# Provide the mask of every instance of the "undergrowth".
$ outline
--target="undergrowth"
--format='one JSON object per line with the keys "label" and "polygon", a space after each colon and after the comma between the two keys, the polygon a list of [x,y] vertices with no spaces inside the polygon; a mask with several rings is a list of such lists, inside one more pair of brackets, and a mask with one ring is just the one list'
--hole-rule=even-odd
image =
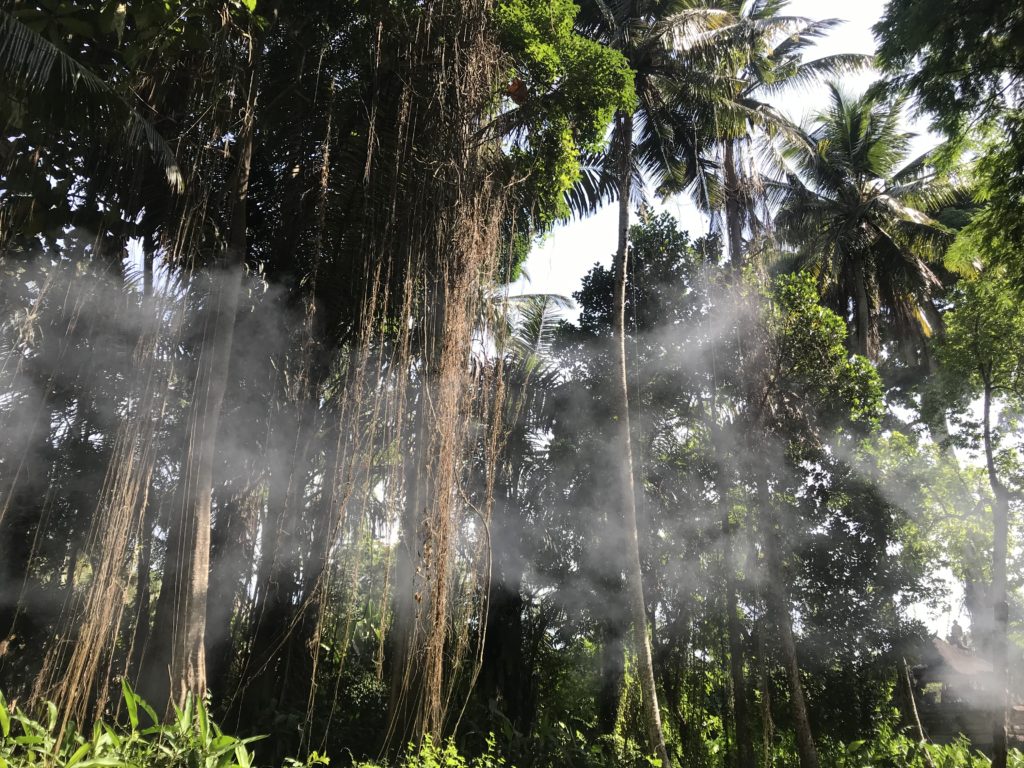
{"label": "undergrowth", "polygon": [[[154,710],[125,683],[122,687],[126,721],[112,724],[99,720],[87,734],[71,726],[61,735],[59,711],[49,703],[41,719],[33,718],[18,708],[11,708],[0,693],[0,768],[255,768],[255,756],[249,745],[262,737],[238,738],[226,734],[210,719],[203,701],[191,699],[167,722],[161,723]],[[919,744],[903,736],[885,733],[872,741],[859,741],[824,751],[822,765],[828,768],[989,768],[992,762],[964,739],[947,745]],[[428,737],[419,747],[410,746],[394,768],[507,768],[493,736],[488,738],[483,753],[472,757],[464,755],[452,740],[436,742]],[[548,753],[551,768],[566,766],[585,768],[604,762],[583,750],[572,756],[540,750]],[[287,759],[283,768],[315,768],[329,765],[329,758],[314,752],[304,759]],[[1024,768],[1024,753],[1011,750],[1007,768]],[[357,762],[352,768],[385,768],[383,763]],[[787,763],[786,756],[780,756],[780,763]],[[653,767],[658,761],[647,760]]]}

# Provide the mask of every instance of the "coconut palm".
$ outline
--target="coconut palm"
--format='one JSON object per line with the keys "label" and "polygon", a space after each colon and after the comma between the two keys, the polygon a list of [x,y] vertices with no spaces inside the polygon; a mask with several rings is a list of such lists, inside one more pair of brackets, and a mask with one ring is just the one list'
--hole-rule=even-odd
{"label": "coconut palm", "polygon": [[952,201],[956,190],[931,170],[927,155],[905,164],[912,136],[901,127],[901,104],[885,104],[874,91],[855,98],[831,83],[829,106],[817,116],[813,129],[803,135],[782,137],[781,155],[786,168],[784,181],[773,186],[780,207],[775,222],[779,239],[793,250],[795,268],[811,269],[818,277],[824,302],[849,320],[851,350],[875,360],[880,352],[880,329],[884,318],[898,337],[905,339],[928,335],[937,327],[938,316],[931,300],[941,281],[928,264],[949,241],[949,230],[925,213]]}
{"label": "coconut palm", "polygon": [[[681,181],[689,183],[689,191],[695,203],[726,231],[729,259],[734,267],[741,267],[749,237],[765,229],[763,214],[766,202],[761,176],[753,146],[757,136],[786,134],[796,130],[794,123],[767,100],[786,91],[821,82],[870,65],[870,57],[857,54],[841,54],[803,61],[804,52],[842,22],[836,19],[816,20],[784,14],[790,0],[734,0],[728,6],[740,22],[737,26],[749,33],[737,37],[731,53],[722,63],[729,87],[729,98],[715,105],[713,125],[716,141],[712,155],[698,166],[704,172],[688,180],[684,168]],[[663,194],[675,191],[672,179],[658,190]]]}
{"label": "coconut palm", "polygon": [[634,491],[625,336],[625,308],[627,269],[627,245],[631,203],[643,201],[646,178],[660,184],[673,177],[692,176],[706,141],[702,130],[714,113],[708,107],[719,94],[723,100],[728,92],[716,63],[737,22],[733,13],[686,0],[655,2],[648,0],[594,0],[583,4],[578,23],[587,35],[622,52],[635,74],[636,109],[616,113],[607,151],[584,158],[581,182],[568,194],[570,208],[578,215],[592,212],[605,202],[619,201],[618,241],[614,265],[613,328],[616,362],[613,413],[622,460],[618,480],[627,545],[626,586],[635,642],[649,746],[664,767],[669,765],[656,689],[641,572]]}
{"label": "coconut palm", "polygon": [[53,132],[73,130],[83,133],[88,140],[99,141],[109,152],[113,146],[122,154],[127,148],[144,155],[150,153],[163,170],[171,188],[179,192],[183,185],[182,174],[172,149],[152,124],[136,111],[117,84],[112,84],[6,11],[0,11],[0,58],[5,74],[0,80],[0,94],[6,99],[2,118],[9,128],[25,130],[27,122],[36,120]]}
{"label": "coconut palm", "polygon": [[[619,481],[630,556],[627,580],[651,750],[667,765],[650,654],[636,530],[625,349],[625,305],[627,270],[627,242],[631,204],[643,202],[648,181],[663,195],[693,186],[706,201],[714,201],[718,165],[712,149],[724,138],[735,140],[746,134],[749,125],[763,123],[775,113],[752,98],[752,89],[737,84],[737,72],[758,72],[766,83],[770,78],[765,65],[765,51],[771,51],[778,68],[788,67],[793,77],[808,77],[813,70],[792,69],[805,43],[778,41],[780,31],[799,40],[801,30],[810,40],[828,29],[829,21],[817,24],[800,18],[780,16],[783,0],[743,3],[727,0],[717,8],[696,0],[657,2],[650,0],[592,0],[582,6],[579,25],[589,36],[623,52],[635,74],[636,110],[617,113],[607,151],[585,157],[582,180],[569,194],[569,206],[577,215],[591,212],[605,202],[619,201],[619,224],[613,301],[617,391],[615,416],[623,458]],[[838,60],[818,67],[837,69]]]}

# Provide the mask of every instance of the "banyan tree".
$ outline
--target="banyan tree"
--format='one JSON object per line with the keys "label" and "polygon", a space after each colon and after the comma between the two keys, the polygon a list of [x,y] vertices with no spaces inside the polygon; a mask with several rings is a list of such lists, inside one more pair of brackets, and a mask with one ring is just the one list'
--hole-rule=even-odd
{"label": "banyan tree", "polygon": [[12,74],[4,82],[6,183],[0,209],[5,301],[30,308],[4,327],[1,414],[6,426],[0,508],[4,563],[0,634],[12,652],[2,660],[5,691],[60,704],[64,727],[116,707],[112,692],[123,678],[165,713],[208,690],[225,723],[276,729],[266,707],[305,713],[301,741],[317,747],[331,726],[347,656],[359,632],[356,603],[368,601],[378,613],[373,665],[388,702],[385,748],[453,727],[479,670],[487,598],[490,495],[466,492],[471,454],[484,445],[483,473],[493,475],[504,434],[501,366],[491,359],[503,325],[493,287],[515,275],[530,237],[567,212],[562,196],[577,173],[578,150],[599,144],[614,109],[633,98],[623,58],[573,32],[574,5],[533,0],[333,3],[195,2],[174,12],[162,3],[83,3],[56,22],[22,3],[4,14],[0,54]]}

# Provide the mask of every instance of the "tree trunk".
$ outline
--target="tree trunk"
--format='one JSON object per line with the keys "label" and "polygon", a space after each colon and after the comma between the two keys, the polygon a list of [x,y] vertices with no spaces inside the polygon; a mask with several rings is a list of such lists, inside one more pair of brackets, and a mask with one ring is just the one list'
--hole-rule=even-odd
{"label": "tree trunk", "polygon": [[303,560],[301,528],[309,455],[308,446],[316,413],[314,403],[307,402],[298,404],[298,414],[291,408],[283,408],[271,438],[267,513],[264,525],[249,646],[248,662],[240,683],[245,694],[237,702],[241,722],[269,728],[272,718],[268,719],[267,703],[276,700],[279,709],[289,693],[306,698],[303,685],[289,681],[290,657],[294,652],[299,612],[307,607],[298,601],[301,588],[300,575]]}
{"label": "tree trunk", "polygon": [[[238,652],[236,646],[232,624],[246,585],[251,577],[255,546],[249,540],[249,520],[247,516],[251,503],[252,488],[232,483],[218,489],[217,516],[211,532],[211,582],[207,610],[206,655],[208,686],[216,696],[221,708],[221,717],[226,713],[232,664]],[[247,484],[252,482],[250,478],[245,478]]]}
{"label": "tree trunk", "polygon": [[150,636],[151,605],[152,595],[150,580],[152,563],[152,543],[155,512],[150,498],[151,490],[146,499],[139,530],[138,553],[136,568],[136,597],[133,611],[136,621],[132,637],[132,650],[129,668],[137,688],[139,670],[144,659]]}
{"label": "tree trunk", "polygon": [[993,673],[991,692],[992,698],[993,768],[1007,768],[1007,754],[1006,703],[1008,605],[1006,591],[1006,572],[1009,494],[997,475],[991,427],[992,386],[987,373],[983,371],[984,390],[983,411],[983,435],[987,470],[990,486],[994,496],[993,511],[993,552],[991,597],[993,606],[993,625],[990,645]]}
{"label": "tree trunk", "polygon": [[[924,745],[927,741],[919,715],[910,670],[905,658],[899,661],[897,672],[899,687],[903,689],[906,703],[906,717],[913,728],[919,744]],[[929,754],[926,750],[922,753],[926,768],[934,768],[934,764]]]}
{"label": "tree trunk", "polygon": [[723,564],[725,575],[728,645],[733,699],[733,710],[736,735],[738,768],[754,765],[754,752],[748,705],[747,688],[744,671],[744,656],[742,640],[742,626],[739,613],[735,559],[733,542],[734,528],[730,519],[730,508],[728,496],[730,483],[726,476],[726,457],[721,424],[719,420],[717,400],[717,381],[713,379],[711,397],[712,438],[717,466],[716,483],[719,499],[723,548]]}
{"label": "tree trunk", "polygon": [[738,764],[738,768],[754,765],[754,751],[749,717],[747,689],[744,671],[744,657],[742,641],[742,627],[739,615],[736,581],[733,562],[732,533],[727,509],[723,513],[723,529],[725,552],[727,610],[728,614],[727,625],[730,665],[730,673],[733,691],[733,708],[735,724]]}
{"label": "tree trunk", "polygon": [[620,577],[613,581],[605,575],[598,578],[598,586],[607,598],[600,627],[600,648],[598,658],[598,687],[595,698],[597,714],[596,726],[598,734],[605,735],[614,734],[619,715],[625,678],[626,639],[629,628],[631,613],[626,606]]}
{"label": "tree trunk", "polygon": [[740,196],[740,183],[739,174],[736,167],[735,143],[732,139],[725,143],[723,163],[724,167],[726,224],[728,235],[728,244],[731,266],[738,271],[743,265],[743,231],[742,202]]}
{"label": "tree trunk", "polygon": [[873,347],[873,323],[866,282],[866,278],[863,273],[858,273],[855,280],[855,305],[856,336],[852,349],[854,353],[863,355],[874,362],[878,352]]}
{"label": "tree trunk", "polygon": [[790,692],[790,697],[796,737],[800,768],[819,768],[819,762],[809,719],[792,628],[792,621],[783,580],[779,547],[774,517],[762,498],[761,514],[765,517],[764,541],[768,571],[768,600],[773,622],[777,626]]}
{"label": "tree trunk", "polygon": [[[167,613],[158,624],[169,629],[169,659],[156,658],[154,674],[159,676],[167,660],[169,691],[166,701],[158,702],[169,715],[173,705],[182,706],[187,695],[202,696],[206,690],[205,637],[210,558],[211,505],[216,439],[229,368],[236,315],[247,248],[247,201],[254,140],[255,82],[255,61],[252,61],[244,119],[237,143],[238,154],[229,194],[230,218],[227,248],[222,262],[226,270],[215,277],[216,284],[210,298],[212,316],[201,354],[201,364],[190,421],[190,440],[181,514],[172,521],[168,536],[168,559],[160,599]],[[173,590],[164,600],[164,590]]]}
{"label": "tree trunk", "polygon": [[628,601],[632,618],[638,665],[650,749],[666,768],[670,766],[663,733],[654,675],[641,572],[633,480],[628,391],[628,376],[625,337],[625,312],[628,259],[628,237],[631,182],[633,118],[631,113],[620,113],[618,117],[620,146],[618,151],[619,211],[618,247],[615,259],[615,278],[613,304],[616,363],[616,388],[613,407],[618,443],[621,451],[619,486],[623,511],[624,528],[627,538],[626,576]]}
{"label": "tree trunk", "polygon": [[757,649],[761,690],[762,762],[763,768],[771,768],[774,764],[774,749],[775,735],[774,720],[772,714],[772,700],[771,683],[764,644],[764,638],[766,633],[763,621],[758,621],[755,627],[757,638]]}
{"label": "tree trunk", "polygon": [[524,665],[524,640],[522,587],[525,567],[522,548],[524,538],[522,509],[515,499],[515,492],[509,483],[504,483],[503,498],[495,503],[491,519],[491,533],[493,556],[492,574],[488,587],[488,613],[478,689],[486,703],[494,702],[498,709],[505,714],[519,733],[529,733],[528,707],[531,672]]}

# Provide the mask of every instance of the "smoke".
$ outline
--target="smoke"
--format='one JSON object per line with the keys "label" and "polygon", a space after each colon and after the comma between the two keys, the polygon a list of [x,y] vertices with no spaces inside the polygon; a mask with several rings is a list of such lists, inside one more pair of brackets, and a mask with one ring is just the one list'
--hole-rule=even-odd
{"label": "smoke", "polygon": [[[60,249],[7,259],[0,277],[0,386],[0,621],[0,636],[11,637],[27,664],[6,680],[13,690],[25,685],[31,658],[51,631],[66,640],[55,644],[38,683],[40,695],[51,695],[68,673],[70,639],[98,655],[98,665],[110,664],[122,622],[149,621],[149,617],[122,616],[125,607],[138,598],[133,563],[152,532],[159,543],[182,510],[177,494],[184,467],[180,459],[203,334],[207,332],[208,302],[231,275],[206,271],[181,274],[172,281],[157,261],[156,281],[140,273],[137,255],[115,250],[85,232],[66,232]],[[289,290],[249,275],[237,321],[231,364],[231,405],[218,438],[218,485],[250,487],[284,471],[286,457],[267,451],[273,397],[288,392],[287,376],[295,374],[288,353],[302,317],[289,303]],[[101,669],[90,663],[76,682],[84,692],[91,690]],[[229,573],[252,574],[252,556],[225,566]],[[230,631],[230,620],[211,624],[216,633]],[[154,516],[148,510],[160,510],[144,535],[141,522]],[[12,651],[1,663],[11,667]]]}
{"label": "smoke", "polygon": [[[514,356],[495,344],[471,367],[468,352],[449,351],[453,391],[444,394],[395,328],[367,323],[373,341],[335,349],[309,346],[310,311],[297,286],[245,275],[216,450],[208,658],[231,652],[213,687],[236,712],[263,674],[276,685],[290,662],[326,666],[341,680],[350,651],[359,665],[381,678],[398,557],[409,557],[409,585],[435,589],[433,596],[412,592],[421,622],[443,589],[447,603],[441,646],[460,672],[445,669],[445,706],[469,687],[485,600],[504,590],[523,599],[524,636],[549,638],[554,647],[624,633],[630,617],[623,585],[629,532],[623,529],[608,377],[613,357],[598,298],[610,275],[597,270],[584,287],[579,325],[559,330],[549,367],[517,379]],[[763,632],[770,574],[765,562],[766,533],[780,540],[788,602],[809,665],[863,664],[898,640],[914,603],[936,591],[929,579],[942,549],[928,530],[940,508],[983,529],[982,494],[926,447],[895,431],[866,438],[848,424],[833,432],[834,393],[805,384],[823,371],[791,371],[771,297],[708,263],[695,247],[659,275],[657,262],[634,276],[629,349],[639,527],[647,597],[657,650],[716,655],[696,629],[725,614],[725,591],[732,576],[746,627]],[[62,253],[43,253],[3,267],[0,297],[0,636],[13,632],[17,653],[0,658],[2,684],[68,699],[62,680],[87,692],[123,675],[137,680],[159,637],[148,637],[171,547],[168,533],[181,513],[188,425],[213,298],[235,274],[200,270],[171,278],[157,260],[156,290],[148,296],[133,258],[95,251],[87,234],[72,233]],[[417,453],[431,444],[451,460],[446,563],[442,569],[429,522],[401,517],[425,512],[410,502],[425,458]],[[417,417],[443,396],[455,431],[443,442]],[[75,659],[73,648],[103,648],[93,663]],[[420,330],[409,304],[404,332]],[[463,440],[475,446],[469,461],[459,452]],[[143,578],[155,591],[143,604]]]}

